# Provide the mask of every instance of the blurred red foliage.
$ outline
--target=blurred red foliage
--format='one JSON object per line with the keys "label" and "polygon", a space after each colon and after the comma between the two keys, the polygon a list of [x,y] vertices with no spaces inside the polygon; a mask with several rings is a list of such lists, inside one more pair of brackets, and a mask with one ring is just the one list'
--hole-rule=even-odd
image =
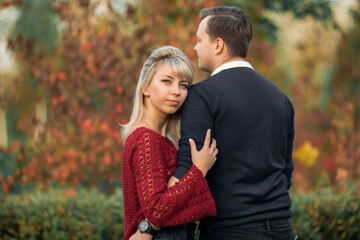
{"label": "blurred red foliage", "polygon": [[34,39],[26,39],[20,36],[11,42],[11,48],[24,68],[24,72],[36,81],[36,90],[31,97],[35,100],[25,102],[30,106],[35,104],[37,99],[45,99],[47,103],[47,121],[39,143],[31,138],[39,125],[32,111],[22,115],[17,127],[28,134],[29,145],[18,144],[13,151],[17,153],[18,168],[14,177],[10,176],[0,178],[4,192],[8,193],[15,180],[21,184],[37,183],[39,187],[46,189],[53,183],[64,185],[93,187],[103,183],[113,184],[121,182],[122,152],[122,144],[119,133],[120,129],[119,124],[126,124],[130,115],[133,94],[142,65],[154,47],[165,45],[173,45],[189,53],[190,57],[196,57],[193,48],[199,10],[204,7],[205,2],[184,1],[166,2],[154,1],[141,1],[135,6],[129,4],[123,16],[111,9],[106,14],[99,16],[95,15],[96,4],[83,5],[77,2],[53,1],[53,10],[59,17],[64,28],[57,48],[49,55],[34,51]]}

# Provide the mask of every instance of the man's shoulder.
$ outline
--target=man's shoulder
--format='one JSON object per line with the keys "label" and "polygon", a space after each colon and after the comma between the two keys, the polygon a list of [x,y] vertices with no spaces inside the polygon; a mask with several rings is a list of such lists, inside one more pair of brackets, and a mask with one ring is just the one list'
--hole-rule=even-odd
{"label": "man's shoulder", "polygon": [[186,108],[186,106],[191,105],[192,107],[201,105],[202,104],[212,102],[215,97],[216,99],[216,90],[217,86],[212,83],[211,84],[212,77],[208,77],[200,82],[198,82],[192,85],[189,89],[187,98],[184,104]]}
{"label": "man's shoulder", "polygon": [[189,88],[188,97],[191,96],[195,95],[200,96],[204,96],[204,97],[208,96],[209,93],[213,92],[214,86],[216,85],[214,85],[212,77],[208,77],[208,78],[194,84]]}
{"label": "man's shoulder", "polygon": [[253,69],[245,67],[240,67],[236,68],[232,68],[223,70],[215,74],[208,77],[203,80],[192,85],[190,89],[193,88],[198,90],[199,89],[203,89],[213,91],[213,89],[216,89],[224,85],[223,83],[229,81],[235,80],[239,78],[240,77],[241,79],[245,79],[249,77],[254,77],[254,73],[257,77],[263,77],[263,76],[253,70]]}
{"label": "man's shoulder", "polygon": [[218,80],[218,76],[214,75],[212,76],[210,76],[192,85],[190,89],[192,88],[195,89],[205,89],[217,84],[219,84],[219,81],[216,80]]}

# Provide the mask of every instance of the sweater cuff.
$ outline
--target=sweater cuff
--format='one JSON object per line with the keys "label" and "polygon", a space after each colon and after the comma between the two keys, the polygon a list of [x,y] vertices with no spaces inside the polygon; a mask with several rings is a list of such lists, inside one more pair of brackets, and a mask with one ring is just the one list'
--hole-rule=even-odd
{"label": "sweater cuff", "polygon": [[202,171],[195,165],[192,165],[191,169],[188,171],[193,171],[197,174],[195,175],[201,175],[197,177],[205,178],[203,175]]}

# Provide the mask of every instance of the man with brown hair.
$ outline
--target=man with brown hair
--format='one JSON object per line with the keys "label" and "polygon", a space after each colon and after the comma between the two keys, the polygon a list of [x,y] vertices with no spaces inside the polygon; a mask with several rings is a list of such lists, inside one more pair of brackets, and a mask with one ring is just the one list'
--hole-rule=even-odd
{"label": "man with brown hair", "polygon": [[200,239],[212,240],[243,239],[271,239],[292,240],[296,238],[289,219],[292,215],[290,197],[288,191],[292,184],[291,180],[293,169],[292,154],[294,134],[294,109],[289,99],[276,85],[255,71],[251,65],[246,60],[252,37],[252,26],[248,17],[239,9],[232,7],[216,7],[207,9],[203,9],[200,13],[201,22],[198,28],[196,49],[200,68],[211,73],[210,77],[191,87],[182,111],[181,138],[179,142],[178,167],[168,185],[173,184],[185,174],[191,167],[191,152],[188,139],[192,138],[200,150],[207,129],[211,128],[212,136],[217,140],[219,152],[216,163],[206,176],[210,190],[215,200],[217,211],[216,217],[202,219],[200,223]]}

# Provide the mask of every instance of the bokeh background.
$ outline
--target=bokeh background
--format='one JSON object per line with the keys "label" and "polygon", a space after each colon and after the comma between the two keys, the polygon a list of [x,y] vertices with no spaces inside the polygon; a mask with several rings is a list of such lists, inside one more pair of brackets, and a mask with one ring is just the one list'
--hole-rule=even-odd
{"label": "bokeh background", "polygon": [[248,59],[255,69],[278,85],[290,98],[295,108],[295,127],[296,131],[293,156],[295,164],[292,192],[294,217],[294,225],[305,239],[360,239],[360,195],[358,190],[360,182],[360,0],[213,0],[173,0],[0,0],[0,239],[122,239],[122,205],[121,182],[123,144],[120,139],[119,124],[127,123],[131,110],[132,98],[142,65],[153,49],[159,46],[172,45],[181,49],[191,60],[196,69],[195,83],[209,75],[197,69],[197,58],[194,50],[199,10],[219,5],[237,6],[252,19],[254,35]]}

